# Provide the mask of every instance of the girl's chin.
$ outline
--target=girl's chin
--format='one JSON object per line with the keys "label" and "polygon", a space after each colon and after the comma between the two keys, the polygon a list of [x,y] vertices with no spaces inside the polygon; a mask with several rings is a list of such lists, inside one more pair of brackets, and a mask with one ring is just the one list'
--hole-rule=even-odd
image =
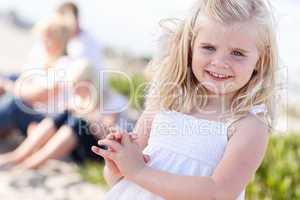
{"label": "girl's chin", "polygon": [[217,82],[209,80],[205,81],[201,81],[201,85],[206,89],[208,93],[214,94],[223,95],[237,91],[236,90],[236,88],[234,86],[234,82],[231,81]]}
{"label": "girl's chin", "polygon": [[214,87],[216,88],[209,87],[205,87],[204,85],[204,87],[206,90],[208,95],[221,95],[219,96],[229,95],[234,93],[237,91],[228,90],[230,89],[224,90],[225,89]]}

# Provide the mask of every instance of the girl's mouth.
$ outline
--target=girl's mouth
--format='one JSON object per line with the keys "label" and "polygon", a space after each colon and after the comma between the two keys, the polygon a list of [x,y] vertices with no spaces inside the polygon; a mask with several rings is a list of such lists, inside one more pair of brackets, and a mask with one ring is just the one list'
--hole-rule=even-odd
{"label": "girl's mouth", "polygon": [[213,80],[218,81],[222,81],[227,80],[233,78],[233,77],[232,75],[228,75],[222,74],[217,73],[205,70],[205,71]]}

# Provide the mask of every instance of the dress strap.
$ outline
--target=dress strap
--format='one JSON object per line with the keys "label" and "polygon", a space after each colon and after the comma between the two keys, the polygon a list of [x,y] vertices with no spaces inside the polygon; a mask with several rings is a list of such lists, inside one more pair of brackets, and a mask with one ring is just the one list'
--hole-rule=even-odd
{"label": "dress strap", "polygon": [[[229,119],[225,122],[225,129],[227,133],[227,139],[229,140],[233,134],[235,130],[235,128],[231,125],[242,118],[240,117],[233,117]],[[251,108],[249,112],[254,115],[260,114],[261,113],[265,113],[266,111],[266,106],[263,104],[258,104],[260,105],[255,105]]]}
{"label": "dress strap", "polygon": [[251,110],[250,109],[250,113],[251,113],[255,115],[260,114],[258,113],[263,113],[266,111],[266,107],[265,104],[259,104],[261,105],[257,105],[253,106]]}
{"label": "dress strap", "polygon": [[225,122],[225,131],[227,135],[227,139],[229,142],[229,140],[233,134],[235,130],[234,126],[232,126],[232,124],[240,119],[240,117],[233,117],[229,119]]}

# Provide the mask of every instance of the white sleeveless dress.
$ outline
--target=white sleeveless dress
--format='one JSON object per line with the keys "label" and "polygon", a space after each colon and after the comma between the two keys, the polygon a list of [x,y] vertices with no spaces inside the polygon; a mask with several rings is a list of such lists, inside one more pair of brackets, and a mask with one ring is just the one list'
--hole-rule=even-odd
{"label": "white sleeveless dress", "polygon": [[[147,147],[143,151],[144,154],[150,155],[151,160],[147,165],[156,169],[165,171],[179,175],[196,176],[211,176],[222,157],[228,141],[227,132],[227,128],[232,123],[226,122],[220,122],[195,118],[195,117],[174,111],[160,111],[153,119],[151,132]],[[111,189],[105,196],[105,200],[163,200],[163,198],[152,193],[144,189],[138,185],[130,181],[123,179],[111,188]],[[264,107],[255,105],[251,111],[254,114],[264,111]],[[239,195],[238,200],[243,200],[245,195],[245,190]]]}

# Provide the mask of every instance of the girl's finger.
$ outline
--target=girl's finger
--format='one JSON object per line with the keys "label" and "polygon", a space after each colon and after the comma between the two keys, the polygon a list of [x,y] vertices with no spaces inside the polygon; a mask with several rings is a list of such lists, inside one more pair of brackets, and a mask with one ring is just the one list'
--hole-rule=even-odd
{"label": "girl's finger", "polygon": [[122,138],[122,133],[120,132],[117,132],[113,133],[115,138],[118,140],[121,140]]}
{"label": "girl's finger", "polygon": [[112,162],[113,162],[113,160],[109,158],[105,157],[107,158],[104,158],[105,163]]}
{"label": "girl's finger", "polygon": [[150,156],[148,155],[143,155],[143,156],[145,163],[148,163],[150,160]]}
{"label": "girl's finger", "polygon": [[110,150],[111,152],[111,148],[110,148],[106,145],[99,145],[100,148],[104,150]]}
{"label": "girl's finger", "polygon": [[123,134],[127,134],[127,132],[118,127],[111,127],[110,130],[111,133],[117,133],[122,135]]}
{"label": "girl's finger", "polygon": [[131,134],[130,135],[133,140],[135,140],[139,137],[138,136],[136,133],[133,133]]}
{"label": "girl's finger", "polygon": [[116,139],[120,140],[121,138],[122,140],[122,133],[120,132],[116,132],[115,135]]}
{"label": "girl's finger", "polygon": [[107,137],[107,139],[116,140],[121,140],[122,136],[122,133],[118,132],[112,132],[114,133],[110,133]]}
{"label": "girl's finger", "polygon": [[127,144],[131,144],[132,142],[131,136],[128,134],[124,134],[126,135],[123,135],[122,139],[122,143],[126,145]]}
{"label": "girl's finger", "polygon": [[103,150],[100,148],[96,146],[92,146],[91,150],[96,154],[103,157],[104,159],[108,159],[113,160],[114,155],[113,152],[105,150]]}
{"label": "girl's finger", "polygon": [[98,143],[100,145],[105,145],[111,148],[115,151],[117,151],[117,152],[121,150],[122,147],[120,143],[114,140],[104,139],[103,140],[99,140]]}
{"label": "girl's finger", "polygon": [[115,138],[114,134],[111,133],[105,138],[109,139],[114,140]]}

